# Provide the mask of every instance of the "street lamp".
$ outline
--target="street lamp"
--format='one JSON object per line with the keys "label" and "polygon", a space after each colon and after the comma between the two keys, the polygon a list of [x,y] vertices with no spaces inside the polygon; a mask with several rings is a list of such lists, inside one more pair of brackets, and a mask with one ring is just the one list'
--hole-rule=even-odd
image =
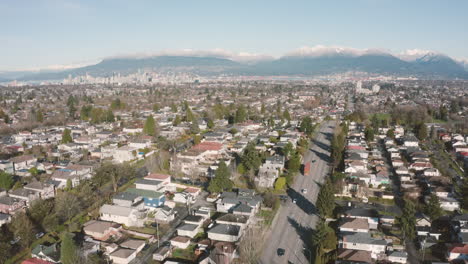
{"label": "street lamp", "polygon": [[308,248],[304,247],[303,246],[303,250],[304,250],[308,251],[309,255],[309,263],[313,263],[311,261],[311,255],[312,257],[311,252]]}

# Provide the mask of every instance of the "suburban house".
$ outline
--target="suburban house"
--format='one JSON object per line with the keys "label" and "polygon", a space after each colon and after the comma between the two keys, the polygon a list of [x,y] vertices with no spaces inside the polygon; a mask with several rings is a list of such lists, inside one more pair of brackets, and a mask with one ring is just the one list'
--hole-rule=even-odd
{"label": "suburban house", "polygon": [[55,186],[52,184],[45,183],[38,181],[34,181],[24,186],[24,189],[34,191],[38,193],[41,199],[47,199],[55,197]]}
{"label": "suburban house", "polygon": [[238,241],[242,233],[241,231],[241,227],[237,225],[223,224],[217,224],[207,231],[208,237],[210,239],[218,241],[233,242],[234,242]]}
{"label": "suburban house", "polygon": [[119,248],[110,254],[109,257],[115,264],[127,264],[134,260],[136,258],[137,252],[137,251],[133,249],[123,248]]}
{"label": "suburban house", "polygon": [[36,191],[30,190],[24,188],[20,188],[18,189],[9,191],[9,193],[8,195],[13,198],[21,199],[25,201],[27,206],[30,206],[32,201],[39,199],[40,199],[40,193]]}
{"label": "suburban house", "polygon": [[135,250],[137,254],[145,247],[146,243],[144,240],[134,239],[127,239],[127,240],[120,244],[120,247],[131,249]]}
{"label": "suburban house", "polygon": [[118,163],[122,163],[128,161],[130,161],[136,159],[138,155],[138,149],[139,148],[130,146],[126,145],[128,146],[123,146],[114,150],[112,155],[114,160]]}
{"label": "suburban house", "polygon": [[138,195],[138,196],[143,197],[144,204],[146,208],[151,209],[164,205],[164,203],[166,199],[164,193],[160,192],[153,191],[140,189],[132,188],[130,188],[126,190],[126,192]]}
{"label": "suburban house", "polygon": [[236,192],[223,192],[220,196],[216,203],[216,208],[218,212],[223,212],[225,213],[232,212],[234,208],[240,204],[244,204],[249,206],[253,209],[253,213],[255,213],[259,210],[262,200],[260,196],[255,195],[253,190],[240,189]]}
{"label": "suburban house", "polygon": [[355,233],[344,235],[341,242],[343,248],[357,250],[363,250],[371,252],[372,259],[376,259],[381,254],[385,254],[387,246],[387,241],[383,239],[378,239],[374,238],[368,233],[361,233],[357,232],[359,233]]}
{"label": "suburban house", "polygon": [[377,228],[379,221],[378,213],[374,210],[373,209],[359,208],[354,208],[347,210],[344,214],[346,217],[351,218],[358,218],[367,219],[369,224],[369,228],[372,229],[377,229]]}
{"label": "suburban house", "polygon": [[171,238],[170,242],[172,246],[177,248],[186,249],[190,244],[190,239],[189,237],[181,236],[176,236],[172,238]]}
{"label": "suburban house", "polygon": [[0,199],[0,212],[2,213],[14,215],[18,210],[20,210],[26,207],[26,203],[25,200],[20,199],[7,196],[1,196]]}
{"label": "suburban house", "polygon": [[337,264],[361,263],[363,264],[365,263],[369,263],[369,264],[373,263],[372,259],[371,254],[369,251],[361,250],[355,250],[351,249],[339,248],[337,254],[337,260],[334,262]]}
{"label": "suburban house", "polygon": [[453,244],[449,246],[447,250],[447,258],[449,261],[456,260],[468,260],[468,244]]}
{"label": "suburban house", "polygon": [[92,220],[84,224],[83,230],[86,235],[90,236],[94,239],[101,241],[107,241],[110,237],[119,238],[121,235],[121,229],[122,231],[121,225],[120,225],[116,223],[97,220]]}
{"label": "suburban house", "polygon": [[114,205],[104,204],[100,209],[100,219],[104,221],[109,221],[121,224],[128,226],[133,226],[142,227],[144,224],[144,214],[135,209],[118,205]]}
{"label": "suburban house", "polygon": [[361,232],[365,233],[369,232],[369,224],[367,219],[363,218],[350,218],[344,217],[340,219],[340,223],[338,227],[341,233],[342,232]]}
{"label": "suburban house", "polygon": [[13,169],[16,173],[16,171],[24,170],[28,170],[32,168],[37,166],[37,158],[36,158],[32,155],[22,155],[20,156],[14,157],[9,160],[12,164],[13,165]]}
{"label": "suburban house", "polygon": [[402,251],[394,251],[389,254],[388,255],[388,260],[394,263],[398,263],[405,264],[407,263],[407,259],[408,255],[406,252]]}
{"label": "suburban house", "polygon": [[57,243],[56,243],[49,246],[39,245],[34,248],[31,252],[31,257],[36,258],[54,263],[60,263],[60,250]]}
{"label": "suburban house", "polygon": [[113,196],[112,201],[114,204],[127,207],[132,207],[136,209],[143,209],[144,206],[143,199],[140,195],[134,193],[126,192],[121,192],[123,193],[118,193]]}

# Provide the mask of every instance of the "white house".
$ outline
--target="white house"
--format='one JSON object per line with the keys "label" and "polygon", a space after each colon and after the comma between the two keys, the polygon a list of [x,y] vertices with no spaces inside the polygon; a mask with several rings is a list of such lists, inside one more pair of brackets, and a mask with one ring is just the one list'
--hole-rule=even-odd
{"label": "white house", "polygon": [[137,158],[138,154],[138,148],[130,146],[123,146],[114,150],[112,155],[114,160],[119,163],[123,163],[124,162],[133,160]]}
{"label": "white house", "polygon": [[208,235],[208,238],[212,239],[212,240],[228,242],[234,242],[238,241],[241,236],[242,232],[241,227],[237,225],[221,224],[217,224],[209,230],[207,231]]}
{"label": "white house", "polygon": [[371,252],[371,255],[373,259],[377,258],[379,254],[384,254],[386,251],[387,241],[383,239],[378,239],[371,237],[369,233],[352,233],[354,234],[344,235],[342,241],[342,248],[358,250],[363,250]]}
{"label": "white house", "polygon": [[402,251],[395,251],[389,254],[388,255],[388,260],[394,263],[398,263],[405,264],[407,263],[407,253]]}
{"label": "white house", "polygon": [[124,248],[120,248],[110,254],[109,257],[115,264],[127,264],[134,260],[136,258],[137,252],[137,251],[133,249]]}
{"label": "white house", "polygon": [[127,226],[135,226],[140,227],[144,226],[144,220],[143,222],[144,214],[132,208],[115,205],[104,204],[100,209],[100,216],[101,220],[114,222],[116,223],[123,224]]}

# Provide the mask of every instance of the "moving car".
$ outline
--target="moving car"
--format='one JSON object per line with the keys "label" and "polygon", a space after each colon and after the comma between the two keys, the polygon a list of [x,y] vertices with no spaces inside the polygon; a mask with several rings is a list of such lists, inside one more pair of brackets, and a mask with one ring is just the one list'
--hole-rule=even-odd
{"label": "moving car", "polygon": [[297,201],[298,200],[294,199],[292,201],[295,205]]}
{"label": "moving car", "polygon": [[281,248],[278,248],[277,251],[277,255],[279,256],[283,256],[285,253],[285,249]]}
{"label": "moving car", "polygon": [[305,194],[307,193],[307,189],[302,189],[302,193]]}

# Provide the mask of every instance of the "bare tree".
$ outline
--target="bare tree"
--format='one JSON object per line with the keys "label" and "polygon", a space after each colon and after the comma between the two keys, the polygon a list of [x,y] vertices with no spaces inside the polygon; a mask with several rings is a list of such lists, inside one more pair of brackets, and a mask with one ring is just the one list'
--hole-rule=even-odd
{"label": "bare tree", "polygon": [[264,233],[262,228],[258,227],[251,227],[246,229],[243,237],[239,245],[239,250],[241,262],[251,264],[257,264],[260,257],[260,254],[263,246],[264,240]]}

